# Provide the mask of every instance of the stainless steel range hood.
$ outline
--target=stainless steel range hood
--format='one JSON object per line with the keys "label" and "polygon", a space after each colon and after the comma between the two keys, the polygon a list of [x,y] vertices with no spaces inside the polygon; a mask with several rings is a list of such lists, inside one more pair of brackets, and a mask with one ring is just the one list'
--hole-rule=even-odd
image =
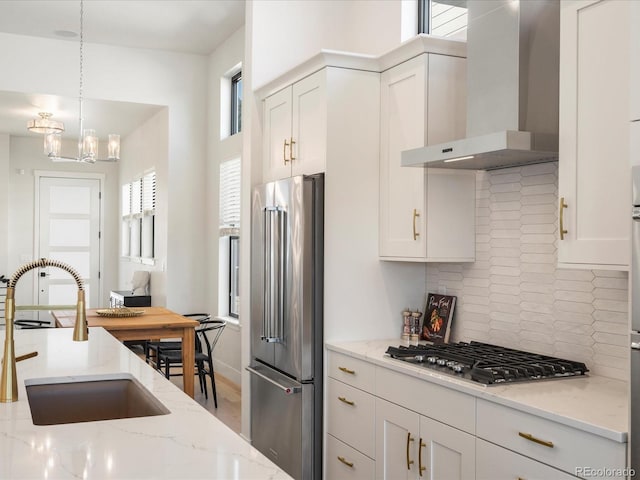
{"label": "stainless steel range hood", "polygon": [[444,144],[431,145],[402,152],[401,166],[477,169],[487,170],[557,160],[558,140],[559,27],[560,7],[559,0],[468,0],[467,65],[467,137]]}

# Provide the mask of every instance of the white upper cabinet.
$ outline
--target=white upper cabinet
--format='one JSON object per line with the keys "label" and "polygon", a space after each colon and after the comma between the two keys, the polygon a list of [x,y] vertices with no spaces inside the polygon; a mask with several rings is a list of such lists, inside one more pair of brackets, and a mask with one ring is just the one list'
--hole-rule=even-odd
{"label": "white upper cabinet", "polygon": [[301,174],[311,174],[324,171],[326,163],[327,122],[326,70],[323,69],[266,98],[264,102],[263,181],[269,181]]}
{"label": "white upper cabinet", "polygon": [[559,195],[559,225],[558,260],[561,267],[628,269],[630,253],[630,225],[629,96],[630,87],[629,54],[629,8],[631,3],[623,0],[563,2],[561,13],[560,90]]}
{"label": "white upper cabinet", "polygon": [[400,166],[401,151],[464,137],[465,132],[466,88],[466,59],[454,56],[425,53],[387,70],[381,74],[380,187],[380,213],[379,256],[385,260],[418,261],[473,261],[475,257],[475,171],[425,169]]}
{"label": "white upper cabinet", "polygon": [[630,57],[631,77],[630,94],[631,98],[630,103],[630,112],[631,120],[640,120],[640,2],[632,1],[629,6],[631,12],[630,17]]}

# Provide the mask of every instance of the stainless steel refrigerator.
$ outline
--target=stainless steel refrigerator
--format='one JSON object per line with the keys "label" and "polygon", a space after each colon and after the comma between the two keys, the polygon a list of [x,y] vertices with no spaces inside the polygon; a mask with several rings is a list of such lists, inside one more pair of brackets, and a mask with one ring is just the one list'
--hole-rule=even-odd
{"label": "stainless steel refrigerator", "polygon": [[298,176],[261,185],[253,189],[252,204],[251,282],[251,364],[248,368],[251,378],[251,443],[295,479],[322,479],[322,361],[323,339],[323,232],[324,175],[318,174],[309,176]]}
{"label": "stainless steel refrigerator", "polygon": [[640,473],[640,166],[633,166],[632,171],[632,248],[631,271],[631,326],[630,339],[631,343],[630,360],[630,427],[629,450],[629,467]]}

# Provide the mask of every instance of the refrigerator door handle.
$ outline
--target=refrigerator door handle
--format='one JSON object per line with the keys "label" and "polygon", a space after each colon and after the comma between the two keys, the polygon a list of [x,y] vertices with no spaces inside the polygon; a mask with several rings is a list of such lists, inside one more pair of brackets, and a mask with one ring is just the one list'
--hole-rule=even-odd
{"label": "refrigerator door handle", "polygon": [[638,350],[640,350],[640,342],[631,342],[631,349]]}
{"label": "refrigerator door handle", "polygon": [[294,386],[290,386],[282,385],[276,381],[261,373],[251,367],[246,367],[246,370],[255,375],[277,387],[281,390],[287,395],[298,393],[302,391],[301,387]]}
{"label": "refrigerator door handle", "polygon": [[263,331],[261,339],[269,343],[282,342],[283,330],[284,303],[285,237],[285,229],[286,213],[282,207],[271,206],[264,209],[265,232],[264,247],[264,271],[265,275],[264,290],[264,304]]}

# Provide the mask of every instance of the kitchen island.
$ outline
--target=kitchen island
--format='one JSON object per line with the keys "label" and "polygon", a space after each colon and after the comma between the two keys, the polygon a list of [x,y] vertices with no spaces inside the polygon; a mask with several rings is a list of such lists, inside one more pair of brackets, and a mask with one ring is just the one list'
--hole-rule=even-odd
{"label": "kitchen island", "polygon": [[[102,328],[90,328],[89,342],[74,342],[68,329],[19,330],[15,332],[16,356],[37,350],[38,356],[17,363],[19,400],[13,403],[0,403],[0,479],[46,478],[123,479],[166,478],[193,479],[286,479],[291,478],[243,439],[143,361]],[[46,426],[34,426],[26,393],[25,380],[52,377],[98,375],[115,373],[131,374],[171,412],[165,415]],[[0,341],[4,342],[4,329],[1,330]]]}

